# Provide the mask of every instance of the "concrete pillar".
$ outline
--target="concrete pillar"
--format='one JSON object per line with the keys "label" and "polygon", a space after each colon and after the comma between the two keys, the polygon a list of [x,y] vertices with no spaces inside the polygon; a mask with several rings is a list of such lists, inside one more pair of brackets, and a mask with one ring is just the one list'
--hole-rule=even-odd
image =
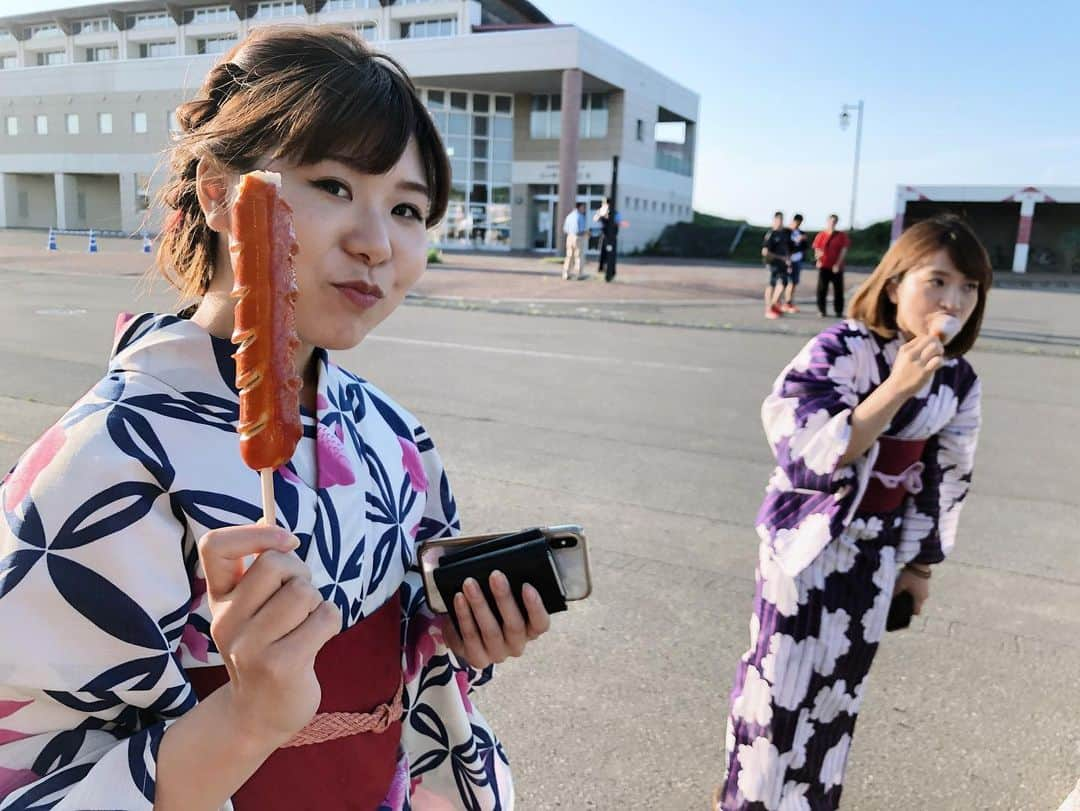
{"label": "concrete pillar", "polygon": [[56,215],[57,220],[56,227],[60,229],[64,229],[74,226],[77,220],[76,177],[72,175],[63,173],[54,173],[54,180]]}
{"label": "concrete pillar", "polygon": [[0,173],[0,229],[14,227],[15,217],[15,212],[17,204],[15,181],[14,176],[8,173]]}
{"label": "concrete pillar", "polygon": [[[890,244],[896,242],[903,230],[904,219],[906,208],[907,197],[903,194],[898,192],[896,199],[894,216],[891,231],[891,235]],[[851,226],[848,224],[846,230],[850,230]]]}
{"label": "concrete pillar", "polygon": [[561,135],[559,145],[559,208],[554,226],[558,235],[557,245],[560,251],[565,251],[565,236],[562,231],[562,222],[575,205],[576,198],[579,145],[579,126],[582,91],[582,73],[580,69],[572,68],[563,71],[561,95]]}
{"label": "concrete pillar", "polygon": [[1036,203],[1032,197],[1026,197],[1021,200],[1020,218],[1012,268],[1013,273],[1026,273],[1033,217]]}
{"label": "concrete pillar", "polygon": [[137,231],[142,221],[143,212],[137,208],[137,175],[133,173],[120,173],[118,176],[120,196],[120,212],[121,230],[129,234]]}

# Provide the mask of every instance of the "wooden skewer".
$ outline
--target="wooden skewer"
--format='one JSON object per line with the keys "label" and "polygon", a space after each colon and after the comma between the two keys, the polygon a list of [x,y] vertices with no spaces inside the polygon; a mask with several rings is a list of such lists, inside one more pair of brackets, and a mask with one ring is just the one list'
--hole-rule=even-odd
{"label": "wooden skewer", "polygon": [[276,517],[273,478],[273,469],[269,468],[260,470],[262,490],[263,517],[262,522],[264,525],[272,527],[276,525]]}

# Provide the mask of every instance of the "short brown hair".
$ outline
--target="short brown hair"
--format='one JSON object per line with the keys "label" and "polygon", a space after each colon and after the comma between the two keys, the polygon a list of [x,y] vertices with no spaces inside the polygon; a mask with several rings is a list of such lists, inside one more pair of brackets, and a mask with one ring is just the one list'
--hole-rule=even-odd
{"label": "short brown hair", "polygon": [[303,165],[334,157],[365,173],[382,174],[391,170],[403,154],[411,136],[416,140],[430,193],[429,228],[438,223],[446,211],[450,179],[449,163],[442,141],[410,78],[394,59],[372,50],[348,28],[278,25],[257,28],[209,72],[197,96],[176,110],[182,134],[170,154],[171,177],[160,193],[160,202],[173,211],[164,224],[157,254],[157,270],[186,297],[200,297],[210,284],[218,238],[205,222],[196,193],[196,172],[200,159],[209,158],[230,172],[251,172],[262,157],[282,158]]}
{"label": "short brown hair", "polygon": [[891,281],[899,282],[904,275],[939,250],[945,250],[953,264],[964,276],[979,283],[977,305],[958,335],[948,345],[945,352],[948,357],[958,357],[970,349],[978,336],[985,308],[986,297],[992,282],[992,269],[988,254],[968,224],[957,215],[943,214],[921,221],[907,229],[889,249],[870,276],[858,289],[849,305],[848,316],[862,322],[879,335],[890,338],[897,334],[896,307],[888,297],[886,289]]}

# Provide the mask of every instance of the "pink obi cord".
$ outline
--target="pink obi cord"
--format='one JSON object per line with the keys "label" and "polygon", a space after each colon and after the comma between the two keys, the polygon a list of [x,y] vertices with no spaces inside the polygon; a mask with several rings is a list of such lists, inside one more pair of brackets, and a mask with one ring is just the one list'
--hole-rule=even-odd
{"label": "pink obi cord", "polygon": [[870,475],[880,481],[886,488],[893,489],[903,487],[909,494],[919,494],[923,490],[922,474],[925,469],[925,464],[920,460],[910,465],[907,469],[896,475],[891,475],[874,469]]}
{"label": "pink obi cord", "polygon": [[393,699],[366,713],[347,713],[341,712],[319,713],[302,729],[280,748],[294,747],[320,743],[366,732],[380,734],[386,731],[392,724],[400,719],[403,713],[402,697],[403,693],[403,681],[401,681]]}

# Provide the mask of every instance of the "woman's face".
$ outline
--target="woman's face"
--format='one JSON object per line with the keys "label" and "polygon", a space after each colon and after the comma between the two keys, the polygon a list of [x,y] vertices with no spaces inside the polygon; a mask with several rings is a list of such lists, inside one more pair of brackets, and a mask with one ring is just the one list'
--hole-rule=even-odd
{"label": "woman's face", "polygon": [[[299,295],[296,304],[296,328],[302,344],[336,350],[353,348],[398,306],[426,268],[427,237],[425,224],[430,204],[419,152],[415,141],[411,139],[397,164],[383,176],[361,173],[343,160],[328,158],[314,164],[299,166],[283,160],[272,160],[258,168],[281,174],[281,194],[292,210],[294,228],[299,248],[294,260]],[[228,207],[222,204],[225,181],[238,186],[239,176],[215,179],[208,170],[208,179],[200,182],[200,200],[211,228],[224,235],[230,230]],[[234,282],[226,240],[220,240],[211,289],[226,294]]]}
{"label": "woman's face", "polygon": [[427,250],[426,219],[429,209],[429,197],[417,144],[411,139],[398,163],[385,175],[365,174],[336,159],[298,167],[281,161],[272,161],[265,169],[282,174],[282,195],[293,210],[293,222],[299,249],[294,261],[299,291],[296,308],[297,333],[303,343],[337,351],[353,347],[395,310],[425,270]]}
{"label": "woman's face", "polygon": [[966,323],[974,311],[978,301],[979,283],[967,277],[955,267],[947,252],[943,249],[928,257],[913,269],[904,274],[900,282],[892,281],[886,287],[886,292],[896,309],[896,321],[901,333],[907,338],[929,334],[942,316],[952,316],[959,320],[961,326]]}

